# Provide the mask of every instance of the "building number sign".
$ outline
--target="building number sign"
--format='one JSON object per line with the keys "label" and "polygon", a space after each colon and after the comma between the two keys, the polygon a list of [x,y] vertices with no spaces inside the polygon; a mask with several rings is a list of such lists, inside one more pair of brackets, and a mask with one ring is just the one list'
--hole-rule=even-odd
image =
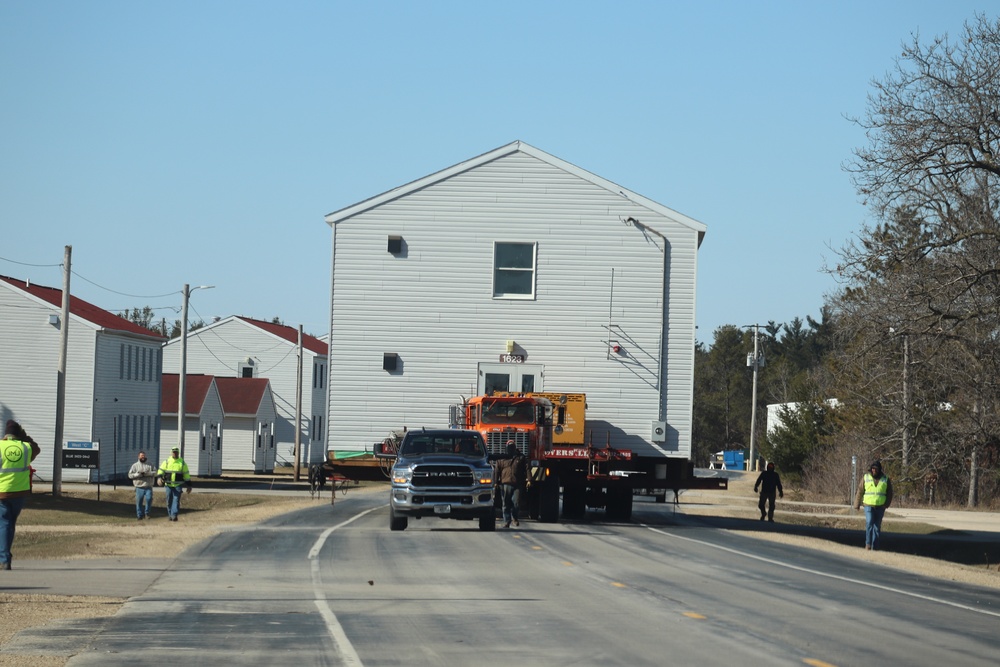
{"label": "building number sign", "polygon": [[499,357],[499,363],[506,363],[519,364],[524,363],[525,359],[525,355],[521,354],[501,354]]}

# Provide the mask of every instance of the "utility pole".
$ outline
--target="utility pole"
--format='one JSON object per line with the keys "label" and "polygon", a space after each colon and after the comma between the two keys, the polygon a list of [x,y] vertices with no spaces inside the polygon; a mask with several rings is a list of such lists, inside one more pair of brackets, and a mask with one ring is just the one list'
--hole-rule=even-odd
{"label": "utility pole", "polygon": [[63,267],[64,273],[61,309],[60,340],[57,375],[56,418],[53,448],[52,471],[52,492],[54,497],[61,497],[62,469],[62,444],[64,432],[64,427],[68,338],[68,330],[70,307],[70,286],[72,246],[66,245],[64,251],[64,260]]}
{"label": "utility pole", "polygon": [[296,389],[294,451],[294,467],[293,480],[296,482],[300,481],[301,447],[302,414],[303,348],[303,328],[301,323],[298,328],[297,351],[297,376]]}
{"label": "utility pole", "polygon": [[186,411],[185,407],[187,350],[188,304],[191,291],[199,289],[210,289],[215,286],[204,285],[191,288],[186,283],[183,288],[183,297],[181,327],[181,339],[180,368],[178,382],[178,435],[177,446],[180,450],[181,458],[185,456],[185,421]]}
{"label": "utility pole", "polygon": [[758,374],[759,369],[764,366],[764,361],[759,344],[759,324],[747,325],[752,326],[754,330],[754,350],[747,358],[747,365],[753,367],[752,394],[751,425],[750,437],[749,460],[749,469],[753,472],[756,468],[756,453],[755,449],[756,429],[757,396]]}

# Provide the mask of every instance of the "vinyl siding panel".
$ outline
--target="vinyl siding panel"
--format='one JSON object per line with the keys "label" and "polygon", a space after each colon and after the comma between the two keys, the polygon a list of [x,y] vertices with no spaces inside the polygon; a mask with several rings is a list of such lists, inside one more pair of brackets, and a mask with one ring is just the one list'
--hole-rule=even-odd
{"label": "vinyl siding panel", "polygon": [[[511,339],[527,354],[526,363],[544,365],[543,387],[547,391],[584,392],[588,395],[588,425],[597,443],[632,449],[643,455],[689,456],[694,335],[694,277],[698,232],[689,226],[528,154],[517,152],[432,184],[335,224],[332,293],[329,447],[346,450],[364,449],[396,428],[446,425],[449,405],[476,392],[478,363],[496,363]],[[531,298],[493,298],[493,245],[496,241],[537,243],[536,294]],[[649,440],[654,420],[667,420],[672,428],[668,442],[656,446]],[[382,370],[382,353],[399,353],[401,372],[391,373]],[[396,257],[385,251],[388,234],[403,236],[405,251]],[[617,340],[627,355],[608,355],[611,340]],[[661,360],[668,373],[661,402]],[[625,222],[629,218],[640,220],[641,226]]]}

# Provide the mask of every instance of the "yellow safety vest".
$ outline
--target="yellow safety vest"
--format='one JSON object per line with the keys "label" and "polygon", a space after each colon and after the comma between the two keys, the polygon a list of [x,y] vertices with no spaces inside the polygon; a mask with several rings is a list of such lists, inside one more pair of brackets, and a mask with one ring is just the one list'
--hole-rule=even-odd
{"label": "yellow safety vest", "polygon": [[0,443],[0,481],[0,493],[11,493],[31,490],[31,470],[30,465],[32,449],[28,443],[12,439],[2,439]]}
{"label": "yellow safety vest", "polygon": [[175,459],[171,457],[161,463],[158,473],[164,480],[165,485],[173,487],[181,485],[190,480],[190,476],[187,464],[181,459]]}
{"label": "yellow safety vest", "polygon": [[885,505],[887,497],[888,477],[883,474],[877,484],[870,473],[866,473],[864,477],[864,486],[865,492],[863,498],[863,504],[871,506],[880,506]]}

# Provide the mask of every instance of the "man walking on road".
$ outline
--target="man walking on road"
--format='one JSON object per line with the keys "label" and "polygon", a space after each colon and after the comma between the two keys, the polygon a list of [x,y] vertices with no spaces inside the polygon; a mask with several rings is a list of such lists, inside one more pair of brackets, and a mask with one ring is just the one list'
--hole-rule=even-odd
{"label": "man walking on road", "polygon": [[775,496],[776,492],[783,499],[783,490],[779,475],[775,471],[775,466],[773,462],[769,462],[766,467],[765,471],[761,472],[755,484],[754,489],[755,492],[760,492],[760,497],[758,505],[761,513],[760,520],[764,522],[765,516],[765,505],[767,505],[766,515],[769,522],[774,522]]}
{"label": "man walking on road", "polygon": [[138,455],[138,459],[131,467],[127,475],[133,482],[136,495],[136,508],[137,520],[150,517],[153,500],[153,486],[158,472],[147,461],[146,452],[140,451]]}
{"label": "man walking on road", "polygon": [[171,451],[171,457],[165,460],[160,466],[157,472],[158,477],[165,486],[166,493],[168,520],[177,522],[180,506],[180,498],[183,491],[191,492],[191,480],[187,463],[181,458],[179,447],[174,447]]}
{"label": "man walking on road", "polygon": [[866,518],[865,549],[870,550],[877,550],[879,541],[882,521],[885,511],[891,504],[893,497],[893,491],[891,481],[883,472],[881,462],[877,460],[871,464],[870,471],[864,475],[862,482],[859,486],[853,507],[857,509],[863,504]]}
{"label": "man walking on road", "polygon": [[525,485],[527,476],[527,467],[526,460],[517,448],[513,441],[508,441],[506,448],[507,457],[498,461],[496,469],[499,488],[502,495],[504,528],[509,528],[512,521],[515,526],[519,526],[519,517],[518,508],[521,492]]}

